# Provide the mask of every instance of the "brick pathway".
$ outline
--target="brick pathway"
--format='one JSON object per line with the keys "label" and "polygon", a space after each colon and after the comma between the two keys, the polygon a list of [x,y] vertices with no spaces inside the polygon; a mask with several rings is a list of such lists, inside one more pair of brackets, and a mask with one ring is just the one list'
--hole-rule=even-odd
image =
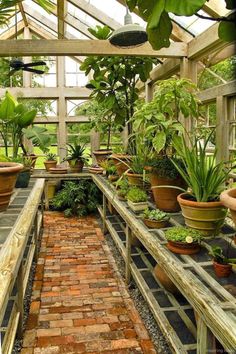
{"label": "brick pathway", "polygon": [[32,301],[26,330],[24,336],[22,354],[52,354],[63,353],[70,354],[75,353],[134,354],[139,353],[152,354],[156,353],[150,340],[148,334],[132,301],[129,296],[101,231],[95,218],[91,217],[67,219],[60,213],[48,211],[45,215],[45,227],[33,287]]}

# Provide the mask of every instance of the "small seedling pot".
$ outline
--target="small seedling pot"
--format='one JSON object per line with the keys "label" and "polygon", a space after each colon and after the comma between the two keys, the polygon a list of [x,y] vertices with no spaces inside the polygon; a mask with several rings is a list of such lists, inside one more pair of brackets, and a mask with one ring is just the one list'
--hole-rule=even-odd
{"label": "small seedling pot", "polygon": [[223,264],[217,263],[215,260],[213,263],[214,270],[216,275],[220,278],[229,277],[231,273],[232,269],[232,265],[228,264]]}
{"label": "small seedling pot", "polygon": [[142,202],[134,203],[129,200],[127,202],[130,208],[133,212],[139,212],[143,211],[148,207],[148,203],[146,202]]}

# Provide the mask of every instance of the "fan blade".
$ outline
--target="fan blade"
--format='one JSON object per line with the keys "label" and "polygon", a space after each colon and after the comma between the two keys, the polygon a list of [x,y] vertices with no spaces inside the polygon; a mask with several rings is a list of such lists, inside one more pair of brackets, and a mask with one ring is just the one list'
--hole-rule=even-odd
{"label": "fan blade", "polygon": [[31,67],[45,65],[47,64],[43,61],[37,61],[39,62],[25,63],[24,62],[23,67],[28,68],[26,67]]}
{"label": "fan blade", "polygon": [[44,74],[44,71],[36,69],[26,68],[22,68],[22,70],[34,73],[39,74]]}

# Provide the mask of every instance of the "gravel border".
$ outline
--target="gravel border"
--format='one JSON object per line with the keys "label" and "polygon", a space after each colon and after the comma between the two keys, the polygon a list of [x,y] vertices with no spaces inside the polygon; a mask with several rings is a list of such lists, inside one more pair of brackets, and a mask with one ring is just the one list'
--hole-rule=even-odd
{"label": "gravel border", "polygon": [[[143,321],[158,354],[170,354],[172,353],[166,340],[160,329],[149,308],[146,302],[136,284],[133,280],[132,280],[129,286],[128,291]],[[111,251],[116,263],[119,271],[125,281],[125,263],[110,234],[105,234],[105,239]],[[101,220],[97,219],[101,227]]]}

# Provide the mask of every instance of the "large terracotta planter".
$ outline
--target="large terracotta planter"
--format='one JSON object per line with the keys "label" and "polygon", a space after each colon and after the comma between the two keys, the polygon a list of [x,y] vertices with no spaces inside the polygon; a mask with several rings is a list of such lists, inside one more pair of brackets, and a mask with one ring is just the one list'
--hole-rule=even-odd
{"label": "large terracotta planter", "polygon": [[221,193],[220,198],[220,199],[224,206],[230,209],[230,212],[236,228],[236,188],[232,188],[232,189],[227,190]]}
{"label": "large terracotta planter", "polygon": [[112,154],[111,157],[112,158],[117,170],[118,175],[120,176],[129,169],[129,165],[131,160],[131,156],[130,155],[122,154]]}
{"label": "large terracotta planter", "polygon": [[232,269],[232,265],[228,264],[221,264],[214,261],[213,264],[214,270],[216,275],[220,278],[229,277],[231,273]]}
{"label": "large terracotta planter", "polygon": [[198,253],[200,250],[200,245],[196,242],[189,243],[185,242],[180,242],[168,240],[167,247],[172,252],[177,254],[190,255]]}
{"label": "large terracotta planter", "polygon": [[75,163],[73,160],[69,160],[68,162],[70,167],[71,172],[74,173],[78,173],[82,172],[84,164],[84,162],[80,160],[77,160]]}
{"label": "large terracotta planter", "polygon": [[98,165],[100,166],[102,162],[107,160],[111,155],[112,154],[112,150],[102,149],[98,150],[93,151],[93,154],[96,160]]}
{"label": "large terracotta planter", "polygon": [[23,165],[18,163],[4,162],[0,162],[0,211],[2,211],[6,210],[9,204],[11,196],[13,192],[15,185],[18,173],[23,169]]}
{"label": "large terracotta planter", "polygon": [[55,168],[57,164],[57,161],[55,160],[47,160],[45,161],[44,162],[44,163],[46,171],[49,171],[51,167],[52,168]]}
{"label": "large terracotta planter", "polygon": [[157,264],[156,265],[153,270],[153,272],[156,277],[160,282],[166,290],[173,294],[178,294],[180,293],[178,289],[172,281],[168,276],[164,270]]}
{"label": "large terracotta planter", "polygon": [[141,174],[136,174],[132,172],[127,172],[126,174],[128,181],[129,185],[134,186],[136,186],[143,187],[144,183],[143,179],[143,175]]}
{"label": "large terracotta planter", "polygon": [[160,188],[156,188],[154,187],[163,186],[174,186],[179,187],[185,189],[186,185],[182,178],[181,177],[174,179],[167,178],[163,177],[159,177],[157,173],[153,172],[150,175],[150,181],[153,195],[155,203],[157,208],[166,212],[177,212],[180,210],[180,206],[177,200],[177,196],[181,193],[181,190],[175,188],[167,187]]}
{"label": "large terracotta planter", "polygon": [[198,230],[202,232],[206,236],[213,236],[219,233],[222,226],[223,226],[227,211],[222,202],[218,201],[212,202],[197,202],[191,199],[190,195],[187,193],[181,193],[177,198],[182,210],[183,215],[185,220],[185,224],[190,227]]}

